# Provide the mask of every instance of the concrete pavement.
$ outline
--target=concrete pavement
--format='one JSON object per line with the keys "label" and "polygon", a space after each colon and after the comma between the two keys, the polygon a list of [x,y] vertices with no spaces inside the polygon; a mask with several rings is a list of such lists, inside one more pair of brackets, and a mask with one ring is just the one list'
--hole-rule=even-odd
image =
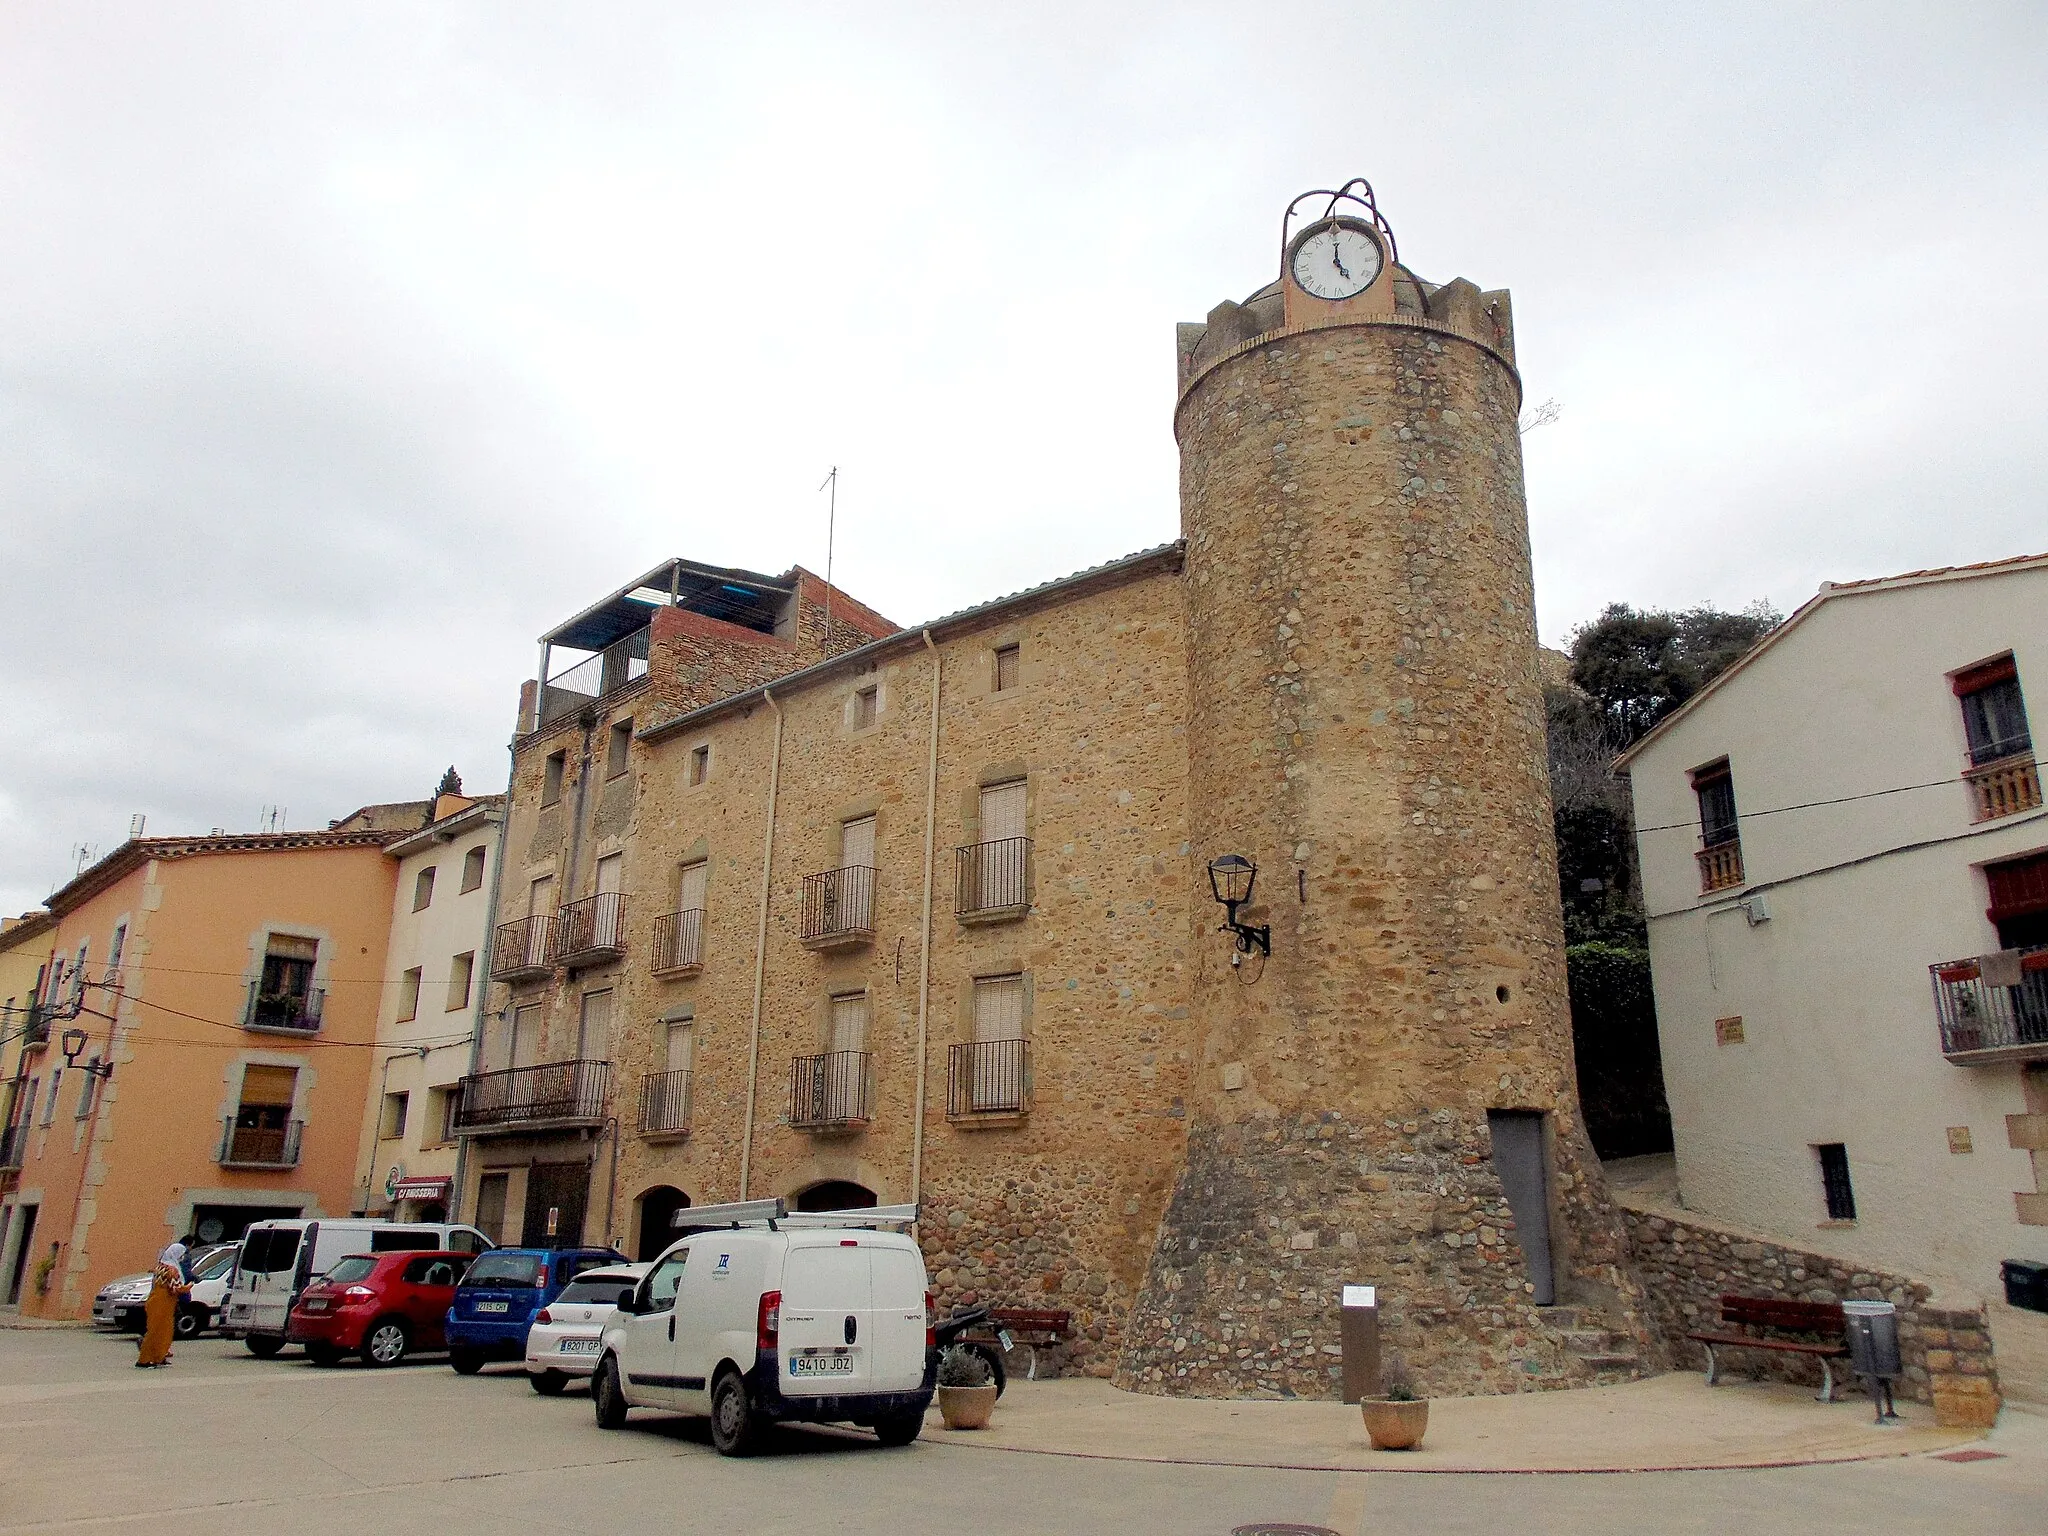
{"label": "concrete pavement", "polygon": [[[714,1455],[699,1422],[637,1412],[626,1432],[599,1431],[582,1392],[543,1400],[505,1371],[462,1379],[436,1360],[383,1371],[313,1368],[292,1354],[267,1363],[214,1339],[182,1345],[169,1371],[135,1371],[133,1342],[71,1330],[0,1331],[0,1531],[109,1532],[146,1523],[152,1536],[561,1536],[576,1533],[876,1531],[901,1536],[1097,1531],[1218,1536],[1255,1521],[1307,1524],[1357,1536],[1368,1530],[1642,1532],[1809,1532],[1824,1525],[1873,1532],[2039,1533],[2048,1496],[2048,1420],[2012,1412],[1982,1445],[1995,1458],[1958,1464],[1918,1451],[1881,1460],[1773,1469],[1536,1476],[1313,1471],[999,1451],[1005,1437],[1080,1428],[1088,1383],[1025,1383],[998,1408],[997,1432],[984,1438],[931,1429],[915,1447],[887,1452],[858,1432],[790,1430],[776,1436],[771,1455],[737,1463]],[[1327,1404],[1197,1404],[1223,1417],[1269,1407],[1323,1410]],[[1576,1412],[1570,1400],[1551,1394],[1512,1402]],[[1820,1416],[1856,1417],[1857,1405],[1822,1410]],[[1114,1449],[1097,1421],[1094,1450]]]}

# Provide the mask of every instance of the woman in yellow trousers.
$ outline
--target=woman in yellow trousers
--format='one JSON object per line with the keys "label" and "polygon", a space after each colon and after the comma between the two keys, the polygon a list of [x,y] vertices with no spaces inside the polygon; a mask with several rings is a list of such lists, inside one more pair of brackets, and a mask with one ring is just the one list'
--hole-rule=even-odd
{"label": "woman in yellow trousers", "polygon": [[160,1366],[171,1360],[178,1301],[191,1289],[182,1267],[187,1250],[183,1243],[174,1241],[159,1254],[154,1273],[153,1284],[145,1305],[146,1327],[140,1343],[136,1364],[139,1369]]}

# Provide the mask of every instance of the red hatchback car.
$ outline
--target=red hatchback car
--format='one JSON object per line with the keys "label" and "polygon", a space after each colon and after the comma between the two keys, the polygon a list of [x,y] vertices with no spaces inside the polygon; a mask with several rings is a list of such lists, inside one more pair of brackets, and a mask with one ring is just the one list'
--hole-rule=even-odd
{"label": "red hatchback car", "polygon": [[411,1352],[445,1349],[445,1316],[474,1253],[399,1251],[343,1257],[304,1291],[287,1319],[287,1342],[302,1344],[314,1365],[336,1365],[347,1353],[355,1353],[369,1366],[393,1366]]}

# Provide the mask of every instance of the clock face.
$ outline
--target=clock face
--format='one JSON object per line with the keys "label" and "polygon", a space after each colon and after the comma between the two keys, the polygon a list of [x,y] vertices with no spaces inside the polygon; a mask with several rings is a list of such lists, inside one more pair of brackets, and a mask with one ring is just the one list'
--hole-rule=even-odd
{"label": "clock face", "polygon": [[1305,293],[1323,300],[1349,299],[1369,288],[1383,270],[1384,258],[1379,241],[1365,230],[1342,224],[1333,224],[1310,232],[1295,248],[1290,269],[1295,282]]}

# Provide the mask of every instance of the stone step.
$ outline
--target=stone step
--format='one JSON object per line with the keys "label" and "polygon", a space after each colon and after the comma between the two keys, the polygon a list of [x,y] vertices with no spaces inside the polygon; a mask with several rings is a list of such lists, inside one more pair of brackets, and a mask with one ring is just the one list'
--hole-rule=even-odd
{"label": "stone step", "polygon": [[1578,1354],[1606,1352],[1614,1342],[1614,1335],[1605,1329],[1576,1329],[1562,1332],[1558,1336],[1563,1346],[1567,1351]]}
{"label": "stone step", "polygon": [[1635,1371],[1642,1365],[1639,1356],[1633,1353],[1611,1353],[1574,1355],[1584,1364],[1598,1371]]}

